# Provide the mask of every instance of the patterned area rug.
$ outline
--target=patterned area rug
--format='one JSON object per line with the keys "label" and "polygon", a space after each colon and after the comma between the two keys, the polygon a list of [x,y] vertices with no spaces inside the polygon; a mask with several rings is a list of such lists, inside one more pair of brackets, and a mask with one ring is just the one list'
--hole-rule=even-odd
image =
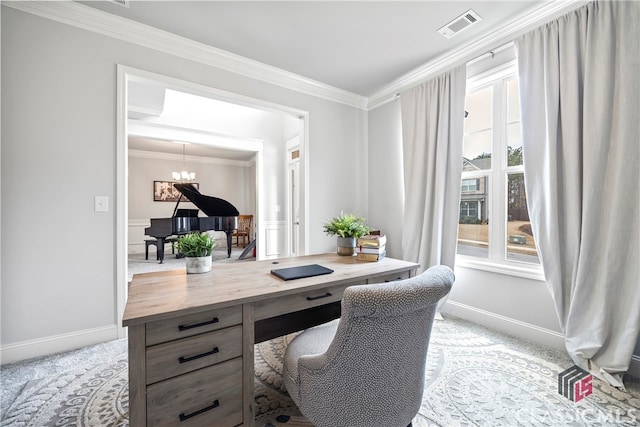
{"label": "patterned area rug", "polygon": [[[594,379],[594,393],[576,404],[557,394],[557,374],[573,364],[565,355],[489,331],[467,322],[449,318],[435,323],[430,343],[424,396],[421,409],[414,421],[415,427],[484,426],[640,426],[640,382],[627,377],[627,391],[620,391]],[[48,426],[128,426],[127,354],[122,354],[107,363],[74,369],[52,378],[43,378],[28,382],[2,416],[1,426],[43,427]],[[281,374],[283,350],[294,335],[290,335],[256,345],[255,374],[257,425],[266,427],[300,425],[306,424],[284,390]],[[292,417],[287,424],[279,424],[275,419],[283,413]]]}

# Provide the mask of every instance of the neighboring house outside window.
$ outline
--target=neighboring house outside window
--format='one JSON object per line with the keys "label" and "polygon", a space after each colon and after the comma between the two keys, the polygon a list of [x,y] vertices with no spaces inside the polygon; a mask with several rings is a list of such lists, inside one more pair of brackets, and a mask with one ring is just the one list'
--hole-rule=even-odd
{"label": "neighboring house outside window", "polygon": [[520,108],[518,83],[515,61],[473,78],[469,79],[465,107],[468,115],[465,119],[462,166],[462,179],[458,235],[458,254],[476,259],[483,258],[490,262],[506,265],[513,262],[539,264],[535,242],[529,221],[524,183],[524,173],[520,124]]}
{"label": "neighboring house outside window", "polygon": [[[480,178],[462,179],[460,218],[460,222],[465,223],[485,222],[488,220],[487,213],[487,181],[486,177],[478,177]],[[477,166],[482,162],[475,163],[467,159],[463,159],[463,171],[481,170],[482,168]],[[473,213],[469,213],[470,206],[473,206]]]}

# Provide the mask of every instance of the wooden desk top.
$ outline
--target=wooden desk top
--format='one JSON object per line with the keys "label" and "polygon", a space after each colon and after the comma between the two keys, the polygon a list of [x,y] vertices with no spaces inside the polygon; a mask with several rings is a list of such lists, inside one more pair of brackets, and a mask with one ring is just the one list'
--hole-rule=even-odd
{"label": "wooden desk top", "polygon": [[[375,276],[405,272],[418,268],[420,264],[389,258],[385,258],[378,262],[368,262],[356,261],[355,257],[341,256],[334,254],[323,254],[252,262],[228,263],[213,266],[212,271],[208,273],[187,275],[185,269],[139,274],[134,275],[129,289],[127,302],[123,318],[123,326],[129,326],[225,306],[238,305],[344,283],[353,283],[355,279],[364,281]],[[288,281],[284,281],[270,274],[271,269],[299,266],[308,264],[319,264],[335,271],[330,274]]]}

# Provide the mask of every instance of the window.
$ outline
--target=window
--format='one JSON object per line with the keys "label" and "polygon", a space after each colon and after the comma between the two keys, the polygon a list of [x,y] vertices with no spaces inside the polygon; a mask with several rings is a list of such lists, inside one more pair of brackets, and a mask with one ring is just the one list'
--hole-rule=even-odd
{"label": "window", "polygon": [[462,192],[467,192],[474,191],[478,190],[478,180],[476,179],[466,179],[462,180]]}
{"label": "window", "polygon": [[469,113],[465,119],[461,194],[457,254],[503,264],[516,263],[540,264],[528,214],[525,188],[520,120],[519,91],[515,63],[511,63],[469,80],[464,109]]}
{"label": "window", "polygon": [[468,202],[461,202],[461,218],[469,217],[473,218],[477,217],[477,211],[478,213],[477,205],[476,203]]}

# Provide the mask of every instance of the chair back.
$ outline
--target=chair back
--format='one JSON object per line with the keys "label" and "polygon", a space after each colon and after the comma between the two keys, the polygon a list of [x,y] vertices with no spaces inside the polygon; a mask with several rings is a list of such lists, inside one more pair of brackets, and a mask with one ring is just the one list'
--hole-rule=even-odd
{"label": "chair back", "polygon": [[[434,266],[416,277],[392,282],[348,287],[344,292],[341,317],[334,336],[326,351],[321,354],[301,356],[298,361],[299,383],[299,396],[314,397],[300,400],[300,411],[310,419],[324,420],[331,419],[329,413],[342,414],[345,425],[354,426],[383,425],[388,426],[407,426],[419,410],[424,388],[425,365],[430,334],[438,301],[450,291],[454,280],[453,272],[447,266]],[[343,425],[336,420],[324,425]]]}
{"label": "chair back", "polygon": [[253,215],[239,215],[238,218],[238,231],[243,232],[250,233],[251,227],[252,225]]}

